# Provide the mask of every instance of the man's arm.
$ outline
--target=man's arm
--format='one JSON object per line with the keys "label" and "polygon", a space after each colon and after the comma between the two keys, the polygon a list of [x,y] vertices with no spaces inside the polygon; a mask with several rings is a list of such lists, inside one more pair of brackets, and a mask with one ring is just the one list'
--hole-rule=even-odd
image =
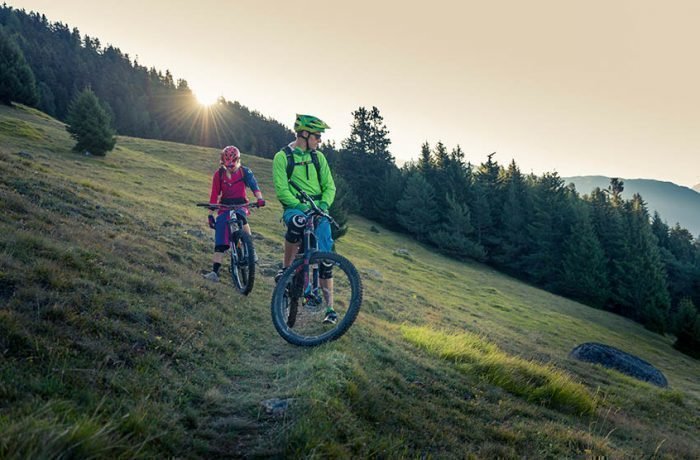
{"label": "man's arm", "polygon": [[286,207],[296,207],[301,203],[297,197],[290,191],[286,172],[287,158],[284,152],[280,151],[275,156],[273,160],[273,181],[277,198]]}

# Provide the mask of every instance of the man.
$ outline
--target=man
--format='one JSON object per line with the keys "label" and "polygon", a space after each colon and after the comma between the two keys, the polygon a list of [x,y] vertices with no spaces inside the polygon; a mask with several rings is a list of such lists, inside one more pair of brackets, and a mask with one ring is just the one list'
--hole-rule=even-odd
{"label": "man", "polygon": [[[277,153],[273,160],[273,180],[277,197],[284,207],[283,219],[288,228],[285,237],[283,268],[275,278],[277,282],[286,267],[290,265],[298,251],[307,217],[306,213],[310,208],[309,204],[300,202],[296,191],[288,182],[293,181],[311,197],[323,211],[327,211],[333,202],[336,190],[333,178],[325,156],[317,149],[321,141],[322,133],[331,127],[318,118],[310,115],[297,115],[294,127],[296,134],[296,140]],[[332,306],[333,292],[332,271],[328,268],[319,272],[320,284],[328,305],[324,322],[334,324],[338,317]],[[320,220],[316,228],[316,237],[320,251],[331,251],[333,243],[330,224],[326,218]]]}

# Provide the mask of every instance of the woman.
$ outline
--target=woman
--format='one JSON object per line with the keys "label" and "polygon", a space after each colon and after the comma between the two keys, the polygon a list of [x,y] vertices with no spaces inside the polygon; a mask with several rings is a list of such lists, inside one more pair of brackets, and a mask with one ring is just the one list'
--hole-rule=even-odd
{"label": "woman", "polygon": [[[263,207],[265,202],[252,171],[248,167],[241,166],[239,149],[231,144],[222,150],[220,158],[220,168],[213,174],[211,193],[209,203],[214,204],[241,205],[249,203],[246,192],[246,186],[251,189],[257,200],[257,206]],[[219,272],[224,254],[229,247],[229,236],[227,227],[228,211],[219,210],[216,220],[211,211],[209,215],[209,226],[215,230],[215,246],[212,271],[204,275],[205,279],[215,282],[219,282]],[[251,234],[251,230],[246,218],[250,212],[246,206],[237,210],[238,216],[243,224],[243,229],[246,233]],[[257,254],[254,255],[257,263]]]}

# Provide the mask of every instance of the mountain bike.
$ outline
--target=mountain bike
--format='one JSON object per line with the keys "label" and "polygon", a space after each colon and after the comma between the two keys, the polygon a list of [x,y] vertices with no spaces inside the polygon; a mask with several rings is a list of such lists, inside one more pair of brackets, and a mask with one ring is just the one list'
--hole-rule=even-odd
{"label": "mountain bike", "polygon": [[[300,346],[316,346],[339,338],[349,329],[358,316],[362,300],[362,286],[360,277],[354,265],[346,258],[336,253],[319,251],[314,233],[320,219],[327,219],[333,225],[338,226],[332,217],[317,206],[313,199],[291,180],[291,185],[298,191],[301,201],[309,204],[311,208],[306,214],[307,218],[299,251],[294,261],[281,275],[273,292],[271,307],[273,324],[280,335],[289,343]],[[323,322],[329,308],[337,313],[337,322],[332,323]]]}
{"label": "mountain bike", "polygon": [[233,205],[202,203],[197,203],[197,206],[206,208],[210,210],[223,210],[228,213],[227,220],[227,230],[229,233],[229,245],[230,264],[228,268],[234,286],[242,295],[247,295],[252,291],[255,279],[255,252],[251,236],[246,233],[243,229],[243,222],[239,214],[243,208],[257,208],[257,203],[250,203],[242,205]]}

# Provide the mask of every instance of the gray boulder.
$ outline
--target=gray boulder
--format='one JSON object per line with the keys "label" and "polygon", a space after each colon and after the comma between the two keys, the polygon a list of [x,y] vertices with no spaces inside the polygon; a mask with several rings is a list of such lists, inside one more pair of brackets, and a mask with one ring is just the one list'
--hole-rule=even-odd
{"label": "gray boulder", "polygon": [[289,407],[293,401],[293,398],[284,399],[275,398],[267,400],[261,402],[261,405],[264,409],[267,415],[270,415],[276,417],[280,417],[285,415]]}
{"label": "gray boulder", "polygon": [[610,346],[597,343],[584,343],[576,347],[571,351],[570,356],[581,361],[587,362],[596,363],[608,368],[614,369],[622,373],[643,381],[662,387],[667,387],[668,383],[666,377],[657,369],[649,363],[635,356]]}

